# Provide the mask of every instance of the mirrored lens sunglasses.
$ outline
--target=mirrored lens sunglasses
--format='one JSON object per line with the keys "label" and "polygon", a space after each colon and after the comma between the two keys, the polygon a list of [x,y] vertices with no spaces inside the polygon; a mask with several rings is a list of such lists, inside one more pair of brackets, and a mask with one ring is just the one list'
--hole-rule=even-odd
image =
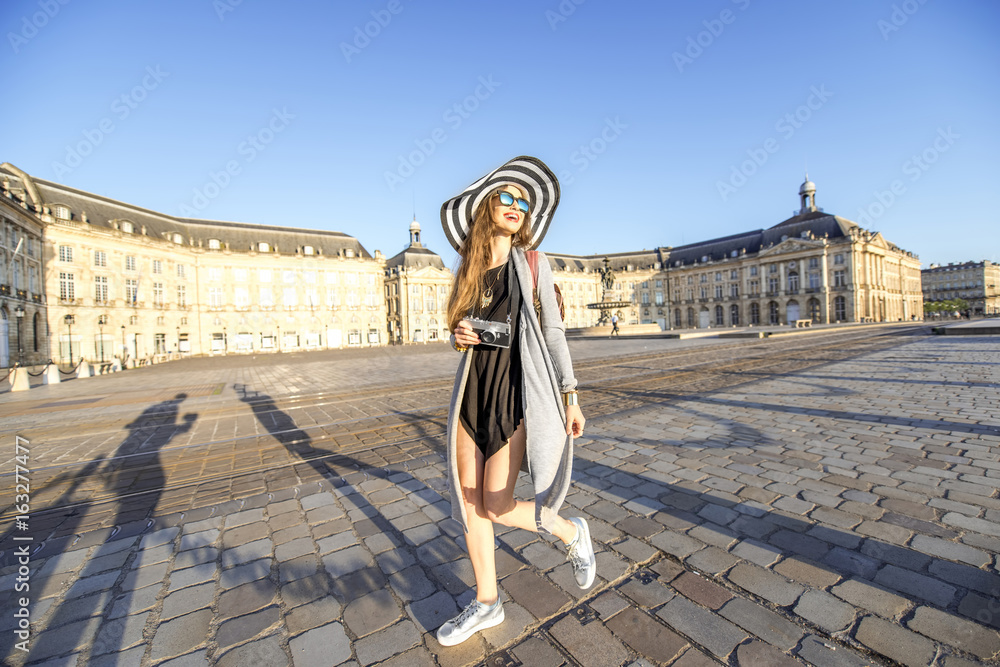
{"label": "mirrored lens sunglasses", "polygon": [[525,213],[529,213],[529,205],[527,201],[519,198],[515,200],[515,198],[510,193],[501,190],[497,192],[501,205],[508,206],[514,204],[515,202],[520,210]]}

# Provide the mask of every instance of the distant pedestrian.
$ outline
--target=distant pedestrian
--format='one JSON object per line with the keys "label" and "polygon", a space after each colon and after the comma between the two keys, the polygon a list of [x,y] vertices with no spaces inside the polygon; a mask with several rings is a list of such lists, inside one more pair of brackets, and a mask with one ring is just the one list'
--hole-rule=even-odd
{"label": "distant pedestrian", "polygon": [[619,335],[620,337],[620,332],[618,324],[619,319],[617,314],[612,315],[612,330],[611,335]]}
{"label": "distant pedestrian", "polygon": [[[448,304],[448,320],[454,348],[462,353],[448,419],[448,467],[453,519],[461,521],[476,582],[476,594],[463,611],[437,629],[437,639],[444,646],[456,646],[477,632],[503,623],[504,611],[497,584],[494,523],[554,535],[564,543],[578,585],[585,590],[594,583],[596,564],[588,523],[582,518],[563,519],[558,513],[571,482],[573,437],[582,436],[585,420],[579,406],[573,370],[548,260],[539,254],[537,266],[537,298],[533,291],[534,279],[526,253],[543,239],[558,202],[559,188],[555,175],[536,158],[519,156],[483,178],[443,205],[441,215],[447,237],[462,257]],[[513,500],[513,491],[524,457],[528,459],[535,502]],[[541,304],[536,316],[535,297]]]}

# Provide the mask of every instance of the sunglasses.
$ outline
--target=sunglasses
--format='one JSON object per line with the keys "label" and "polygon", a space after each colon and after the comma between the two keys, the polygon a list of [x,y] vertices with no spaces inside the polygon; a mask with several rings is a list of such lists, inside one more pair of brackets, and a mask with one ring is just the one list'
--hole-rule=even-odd
{"label": "sunglasses", "polygon": [[516,202],[518,207],[522,212],[527,213],[529,212],[529,205],[527,201],[519,198],[515,200],[515,198],[508,192],[502,190],[497,192],[501,205],[510,206]]}

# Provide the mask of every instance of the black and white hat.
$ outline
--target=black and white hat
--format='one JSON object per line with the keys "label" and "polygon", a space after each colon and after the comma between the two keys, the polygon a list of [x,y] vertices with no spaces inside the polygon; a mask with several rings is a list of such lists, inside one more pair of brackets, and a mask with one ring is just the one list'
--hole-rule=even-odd
{"label": "black and white hat", "polygon": [[531,209],[531,248],[536,248],[544,238],[559,201],[560,189],[556,176],[541,160],[528,156],[521,156],[513,159],[475,182],[459,195],[445,202],[441,209],[441,220],[447,238],[456,250],[460,250],[468,235],[474,214],[481,201],[497,188],[506,184],[518,185],[527,195]]}

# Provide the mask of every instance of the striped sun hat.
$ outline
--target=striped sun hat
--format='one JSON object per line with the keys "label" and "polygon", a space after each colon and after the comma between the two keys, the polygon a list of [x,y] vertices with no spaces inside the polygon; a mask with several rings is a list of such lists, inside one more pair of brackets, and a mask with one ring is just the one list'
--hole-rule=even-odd
{"label": "striped sun hat", "polygon": [[455,249],[459,250],[467,237],[474,213],[482,200],[497,188],[506,184],[518,185],[527,195],[531,210],[531,248],[537,248],[545,236],[559,201],[560,189],[556,176],[541,160],[527,155],[515,158],[473,183],[459,195],[445,202],[441,209],[441,220],[447,238]]}

